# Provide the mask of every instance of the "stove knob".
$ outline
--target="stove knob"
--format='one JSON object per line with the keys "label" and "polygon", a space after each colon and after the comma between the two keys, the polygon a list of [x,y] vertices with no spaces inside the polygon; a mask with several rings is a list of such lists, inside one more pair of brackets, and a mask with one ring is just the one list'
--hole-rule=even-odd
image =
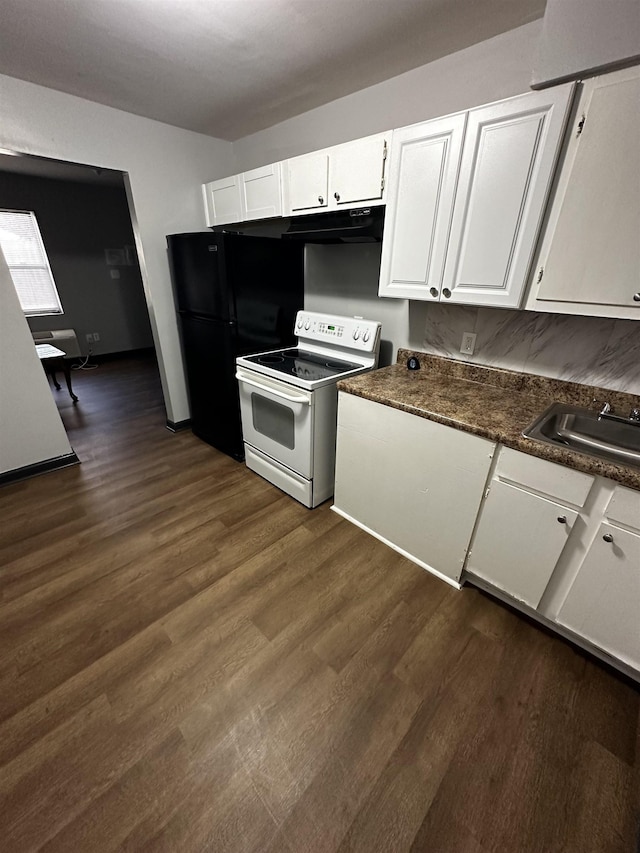
{"label": "stove knob", "polygon": [[363,339],[363,340],[365,343],[369,341],[370,337],[370,334],[368,330],[364,332]]}
{"label": "stove knob", "polygon": [[311,325],[309,320],[307,320],[304,326],[305,330],[309,330]]}
{"label": "stove knob", "polygon": [[357,341],[358,340],[360,336],[360,332],[359,329],[356,329],[353,333],[353,337],[354,341]]}
{"label": "stove knob", "polygon": [[302,328],[303,324],[303,323],[302,319],[298,319],[297,324],[297,328],[300,329]]}

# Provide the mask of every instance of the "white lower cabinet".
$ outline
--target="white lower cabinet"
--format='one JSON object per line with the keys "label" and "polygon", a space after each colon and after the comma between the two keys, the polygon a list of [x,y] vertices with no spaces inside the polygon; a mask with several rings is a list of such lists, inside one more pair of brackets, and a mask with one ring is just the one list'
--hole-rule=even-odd
{"label": "white lower cabinet", "polygon": [[384,405],[341,392],[339,396],[336,473],[334,509],[425,568],[456,585],[460,578],[469,543],[484,490],[495,446],[493,442]]}
{"label": "white lower cabinet", "polygon": [[601,477],[594,477],[500,446],[494,472],[481,509],[465,569],[465,578],[502,594],[523,605],[550,626],[556,625],[575,640],[626,666],[625,671],[640,673],[640,493],[623,487]]}
{"label": "white lower cabinet", "polygon": [[486,581],[531,608],[537,608],[560,557],[571,538],[580,509],[584,505],[594,481],[594,477],[501,446],[479,516],[466,567],[467,572]]}
{"label": "white lower cabinet", "polygon": [[499,481],[491,485],[490,492],[483,506],[478,526],[467,565],[467,571],[489,582],[532,608],[537,607],[576,521],[577,512],[550,500]]}
{"label": "white lower cabinet", "polygon": [[[617,659],[640,671],[640,533],[625,529],[604,521],[599,527],[556,618],[557,622]],[[636,524],[640,527],[640,495],[638,495]]]}

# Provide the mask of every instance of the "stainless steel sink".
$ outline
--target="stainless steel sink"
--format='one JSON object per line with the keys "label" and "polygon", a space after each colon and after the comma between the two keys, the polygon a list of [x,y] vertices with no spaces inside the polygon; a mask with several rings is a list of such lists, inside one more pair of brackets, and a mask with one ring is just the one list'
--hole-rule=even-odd
{"label": "stainless steel sink", "polygon": [[559,447],[567,448],[615,463],[640,467],[640,423],[636,423],[631,420],[600,418],[598,413],[584,408],[559,403],[553,405],[532,423],[523,433],[525,437]]}

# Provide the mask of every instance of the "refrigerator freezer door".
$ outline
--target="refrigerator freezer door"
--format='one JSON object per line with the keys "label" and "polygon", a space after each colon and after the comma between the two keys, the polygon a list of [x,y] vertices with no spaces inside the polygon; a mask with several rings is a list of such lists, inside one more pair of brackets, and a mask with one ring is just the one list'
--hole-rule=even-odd
{"label": "refrigerator freezer door", "polygon": [[191,411],[191,420],[193,433],[214,447],[238,460],[242,460],[244,456],[238,388],[235,376],[235,362],[236,332],[234,324],[215,321],[185,314],[180,314],[183,348],[187,371]]}
{"label": "refrigerator freezer door", "polygon": [[194,233],[171,235],[167,237],[171,270],[177,305],[179,311],[224,321],[235,320],[233,296],[226,272],[225,243],[222,235],[211,232]]}
{"label": "refrigerator freezer door", "polygon": [[300,245],[288,244],[282,240],[240,235],[225,235],[225,253],[228,275],[233,287],[237,325],[238,355],[242,355],[292,345],[295,340],[294,327],[297,311],[303,307],[304,259],[304,248]]}

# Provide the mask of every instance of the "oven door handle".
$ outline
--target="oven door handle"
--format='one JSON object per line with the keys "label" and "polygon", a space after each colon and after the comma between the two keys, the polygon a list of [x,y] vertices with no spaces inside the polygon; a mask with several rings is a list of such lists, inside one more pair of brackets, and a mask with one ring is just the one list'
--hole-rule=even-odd
{"label": "oven door handle", "polygon": [[245,374],[237,372],[236,377],[239,381],[263,391],[271,394],[292,403],[297,403],[311,405],[311,400],[310,396],[294,395],[287,394],[278,389],[273,388],[272,385],[262,384],[251,379]]}

